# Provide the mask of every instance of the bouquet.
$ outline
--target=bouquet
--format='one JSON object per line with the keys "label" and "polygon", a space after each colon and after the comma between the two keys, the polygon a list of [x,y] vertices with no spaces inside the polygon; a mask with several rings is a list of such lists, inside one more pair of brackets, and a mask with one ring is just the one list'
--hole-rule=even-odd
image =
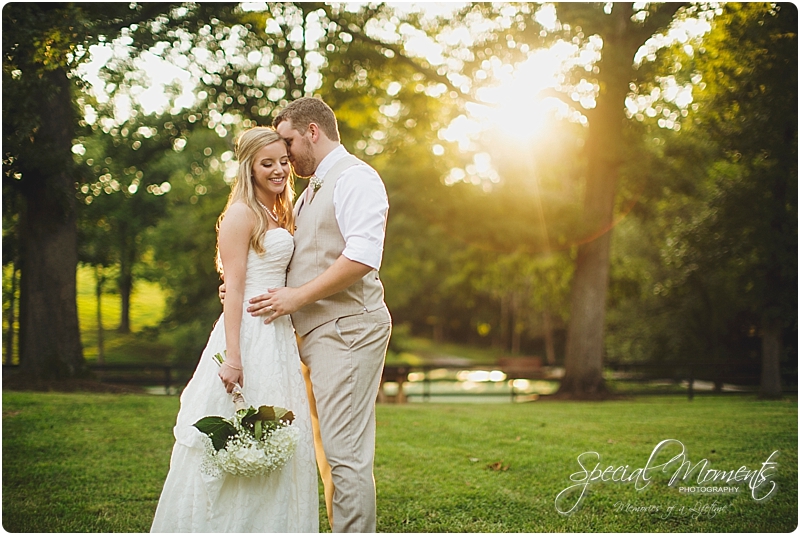
{"label": "bouquet", "polygon": [[[267,474],[285,465],[294,453],[298,440],[298,429],[291,425],[294,420],[294,414],[285,408],[265,405],[255,408],[246,404],[240,386],[236,385],[232,394],[234,404],[237,410],[233,418],[227,419],[220,416],[207,416],[197,421],[193,426],[206,435],[206,457],[201,467],[203,472],[211,476],[218,476],[224,473],[249,477]],[[219,353],[214,356],[218,365],[225,361]]]}

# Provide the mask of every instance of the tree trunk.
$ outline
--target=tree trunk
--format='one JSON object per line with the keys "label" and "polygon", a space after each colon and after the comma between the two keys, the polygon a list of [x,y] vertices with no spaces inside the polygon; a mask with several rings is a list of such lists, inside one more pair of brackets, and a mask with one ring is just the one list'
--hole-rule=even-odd
{"label": "tree trunk", "polygon": [[608,282],[610,232],[606,232],[601,237],[579,247],[577,262],[570,303],[571,316],[567,336],[567,345],[565,361],[565,374],[559,389],[559,393],[568,393],[577,397],[591,397],[596,394],[602,394],[606,390],[602,374],[602,354],[606,297]]}
{"label": "tree trunk", "polygon": [[119,287],[121,302],[120,325],[119,323],[118,332],[123,333],[131,333],[130,322],[130,300],[132,284],[132,278],[130,275],[120,279]]}
{"label": "tree trunk", "polygon": [[711,327],[710,331],[712,352],[713,373],[714,393],[721,393],[723,388],[723,382],[721,377],[722,367],[723,366],[721,354],[719,336],[722,329],[719,318],[719,313],[712,303],[711,308]]}
{"label": "tree trunk", "polygon": [[102,266],[95,266],[96,288],[96,308],[98,347],[98,364],[104,364],[105,360],[104,349],[104,332],[102,320],[102,298],[103,284],[105,279],[103,274],[103,270]]}
{"label": "tree trunk", "polygon": [[78,321],[76,295],[77,237],[74,178],[70,172],[72,165],[71,147],[74,121],[70,82],[64,70],[58,69],[45,74],[50,80],[48,92],[37,96],[42,107],[41,124],[34,142],[41,155],[39,160],[26,162],[23,172],[24,207],[21,214],[20,347],[20,363],[23,374],[34,379],[57,379],[82,375],[85,371]]}
{"label": "tree trunk", "polygon": [[509,305],[509,298],[507,294],[504,294],[500,300],[501,305],[500,324],[499,333],[500,331],[501,349],[504,352],[508,351],[509,345],[509,324],[510,320]]}
{"label": "tree trunk", "polygon": [[633,57],[639,46],[631,37],[630,5],[615,4],[611,16],[614,20],[613,29],[604,36],[602,58],[598,64],[600,92],[596,100],[596,108],[587,112],[589,123],[586,146],[587,161],[586,182],[582,227],[583,239],[578,248],[575,273],[570,296],[570,319],[568,327],[564,377],[558,392],[563,397],[586,398],[604,397],[606,389],[602,373],[604,323],[610,261],[610,245],[616,188],[620,166],[624,160],[624,107],[630,81],[633,77]]}
{"label": "tree trunk", "polygon": [[553,334],[552,319],[548,309],[543,310],[543,327],[545,346],[545,352],[547,364],[553,367],[556,363],[555,354],[555,346]]}
{"label": "tree trunk", "polygon": [[440,318],[436,318],[436,322],[433,325],[433,336],[434,342],[439,343],[444,343],[444,324],[443,326],[444,321]]}
{"label": "tree trunk", "polygon": [[[597,120],[590,128],[589,137],[595,146],[589,156],[589,167],[584,207],[585,221],[590,224],[595,235],[586,242],[579,245],[574,279],[572,285],[570,301],[570,319],[568,327],[565,363],[565,376],[558,391],[577,397],[591,397],[604,393],[606,389],[602,375],[602,355],[606,300],[610,262],[610,241],[615,191],[619,162],[612,160],[614,152],[601,151],[603,129]],[[608,135],[605,139],[622,137]],[[601,110],[598,102],[598,115]]]}
{"label": "tree trunk", "polygon": [[765,314],[762,320],[761,332],[762,342],[762,365],[759,397],[767,399],[781,399],[782,393],[780,367],[781,353],[782,355],[781,325],[781,321],[769,317]]}
{"label": "tree trunk", "polygon": [[18,267],[16,259],[12,263],[11,286],[11,292],[9,302],[8,325],[8,329],[5,341],[5,347],[4,364],[13,364],[14,344],[15,339],[16,305],[16,299],[18,275]]}
{"label": "tree trunk", "polygon": [[136,256],[136,246],[129,234],[128,229],[123,226],[120,230],[122,239],[120,255],[120,273],[118,281],[118,287],[120,295],[121,303],[120,323],[118,328],[118,332],[123,333],[131,333],[130,318],[130,300],[133,287],[133,275],[132,271]]}
{"label": "tree trunk", "polygon": [[522,329],[520,325],[515,321],[513,325],[511,345],[511,355],[519,355],[521,350],[521,337]]}
{"label": "tree trunk", "polygon": [[519,319],[519,307],[516,296],[512,294],[510,303],[511,303],[510,325],[511,329],[511,355],[520,355],[521,339],[521,335],[523,327]]}

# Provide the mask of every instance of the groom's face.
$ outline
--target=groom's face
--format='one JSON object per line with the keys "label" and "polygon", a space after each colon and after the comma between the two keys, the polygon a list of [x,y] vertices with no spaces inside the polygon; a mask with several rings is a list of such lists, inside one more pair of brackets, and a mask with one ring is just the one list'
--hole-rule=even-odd
{"label": "groom's face", "polygon": [[293,126],[290,120],[285,120],[278,124],[276,130],[287,142],[289,149],[289,158],[295,174],[301,177],[310,177],[316,171],[317,163],[310,138],[311,134],[308,128],[305,134],[300,134]]}

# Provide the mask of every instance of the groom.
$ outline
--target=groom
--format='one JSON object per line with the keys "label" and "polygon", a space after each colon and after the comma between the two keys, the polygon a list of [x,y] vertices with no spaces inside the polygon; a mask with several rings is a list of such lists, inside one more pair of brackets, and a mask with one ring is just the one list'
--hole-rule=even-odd
{"label": "groom", "polygon": [[253,316],[264,315],[266,324],[281,316],[290,313],[298,336],[301,360],[309,369],[312,388],[311,402],[318,415],[321,446],[330,469],[330,481],[326,476],[327,468],[318,454],[327,498],[332,487],[332,529],[336,532],[376,532],[376,506],[373,466],[375,443],[375,403],[391,329],[391,319],[383,299],[383,288],[378,276],[382,256],[388,207],[388,200],[382,180],[376,171],[346,151],[340,143],[337,121],[331,108],[319,98],[301,98],[292,102],[275,117],[273,125],[288,144],[289,157],[296,175],[312,179],[296,204],[295,250],[287,274],[287,286],[251,299],[248,310]]}

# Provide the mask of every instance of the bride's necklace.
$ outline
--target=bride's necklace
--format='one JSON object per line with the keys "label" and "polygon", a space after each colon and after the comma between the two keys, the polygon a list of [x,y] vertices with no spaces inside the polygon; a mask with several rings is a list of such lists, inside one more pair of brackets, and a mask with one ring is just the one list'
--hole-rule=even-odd
{"label": "bride's necklace", "polygon": [[274,222],[278,223],[278,218],[276,213],[275,213],[266,206],[259,200],[256,197],[256,200],[261,207],[266,211],[268,215]]}

